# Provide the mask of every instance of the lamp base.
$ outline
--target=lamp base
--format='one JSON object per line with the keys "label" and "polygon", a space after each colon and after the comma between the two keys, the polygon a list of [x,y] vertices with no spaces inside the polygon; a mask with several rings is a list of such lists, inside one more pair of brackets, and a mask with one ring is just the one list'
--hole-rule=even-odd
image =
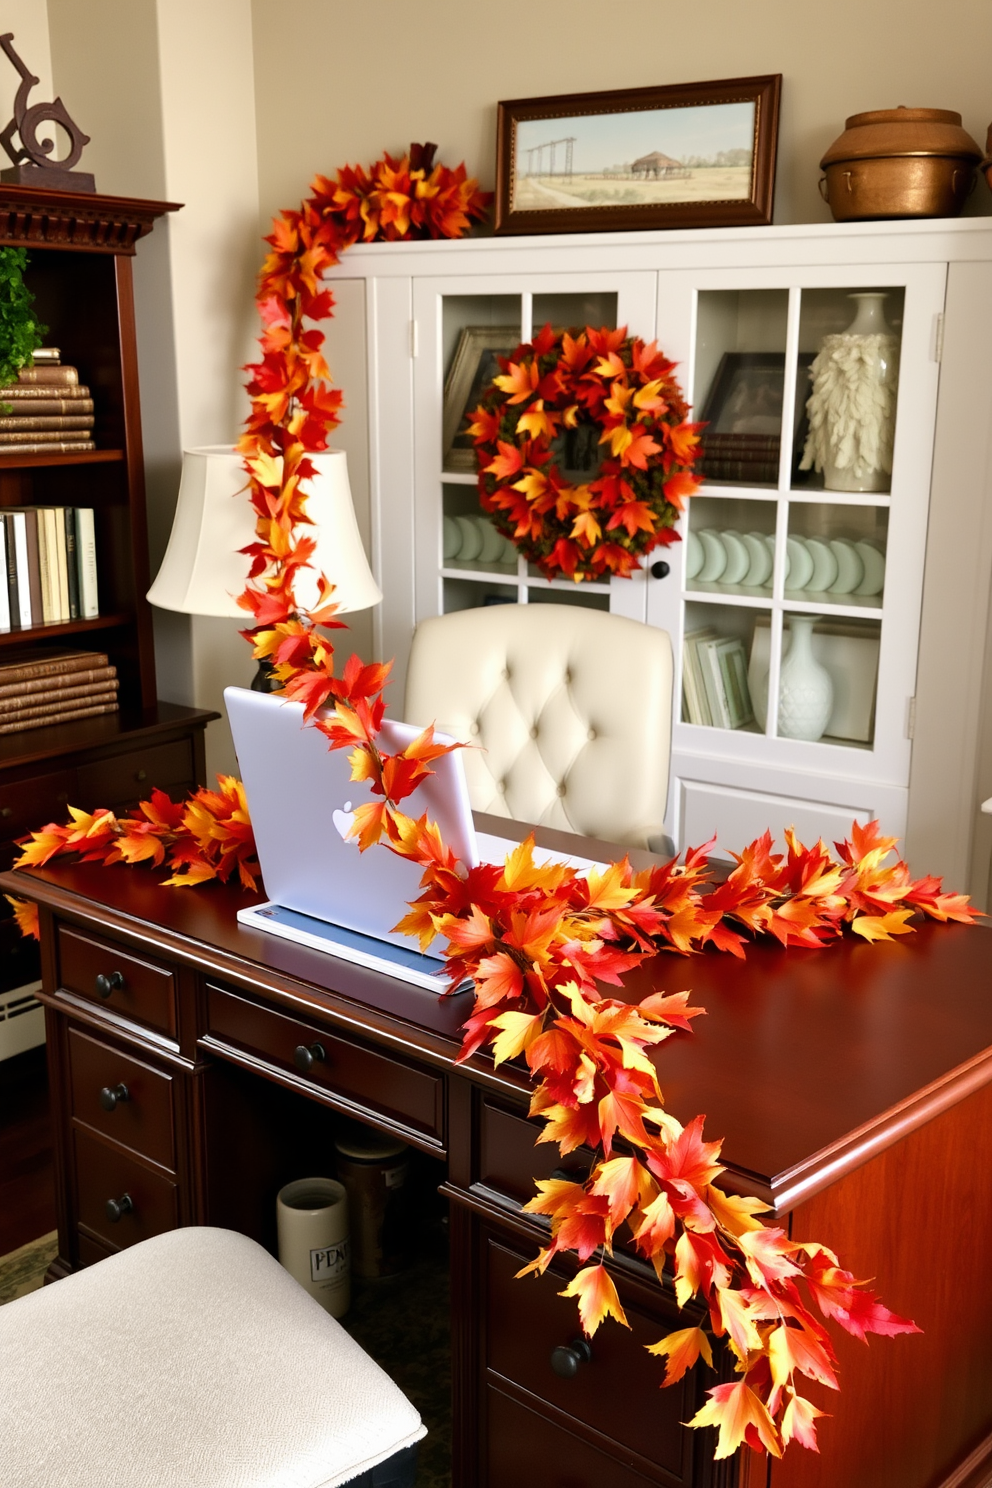
{"label": "lamp base", "polygon": [[281,690],[281,683],[276,675],[272,663],[266,658],[259,658],[257,671],[250,684],[250,689],[263,693],[273,693]]}

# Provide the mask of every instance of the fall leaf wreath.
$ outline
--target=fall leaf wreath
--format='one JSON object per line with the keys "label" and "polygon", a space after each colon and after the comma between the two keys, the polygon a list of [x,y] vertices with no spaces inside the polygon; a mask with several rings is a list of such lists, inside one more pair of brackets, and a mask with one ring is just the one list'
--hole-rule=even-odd
{"label": "fall leaf wreath", "polygon": [[502,371],[485,389],[468,425],[478,462],[480,503],[498,529],[550,579],[562,575],[575,580],[631,575],[643,554],[679,540],[673,526],[702,479],[691,471],[699,452],[699,424],[692,423],[672,363],[652,344],[619,330],[586,328],[575,333],[555,332],[547,324],[535,338],[501,361]]}
{"label": "fall leaf wreath", "polygon": [[[380,748],[387,666],[353,657],[337,673],[328,630],[340,626],[326,578],[315,610],[298,610],[293,581],[314,555],[300,483],[314,473],[308,453],[325,448],[340,411],[313,323],[331,315],[334,300],[320,278],[358,240],[459,236],[485,212],[486,199],[464,172],[433,164],[433,146],[413,146],[408,156],[314,180],[312,197],[275,220],[258,285],[262,357],[248,369],[252,409],[241,444],[256,523],[249,582],[240,602],[253,622],[245,637],[333,748],[350,748],[353,779],[368,782],[372,798],[355,813],[360,848],[380,843],[422,869],[422,892],[399,927],[427,944],[441,936],[453,988],[468,976],[476,989],[458,1060],[490,1048],[494,1061],[524,1060],[534,1086],[530,1112],[563,1155],[586,1145],[595,1156],[586,1179],[542,1181],[527,1208],[549,1223],[549,1241],[526,1271],[543,1272],[558,1253],[573,1252],[582,1264],[563,1294],[577,1298],[582,1329],[591,1337],[607,1317],[627,1322],[607,1265],[616,1240],[634,1248],[690,1315],[689,1324],[650,1346],[666,1363],[665,1385],[672,1384],[723,1340],[737,1378],[714,1385],[689,1425],[717,1428],[716,1458],[728,1457],[743,1444],[778,1457],[792,1441],[816,1451],[817,1406],[799,1392],[803,1377],[837,1389],[836,1359],[823,1318],[857,1337],[920,1331],[884,1306],[823,1243],[793,1243],[783,1229],[760,1218],[766,1206],[721,1188],[720,1142],[704,1141],[701,1115],[684,1125],[664,1108],[656,1051],[701,1012],[684,994],[653,993],[634,1006],[603,991],[660,953],[726,952],[742,958],[752,936],[817,950],[848,931],[873,941],[911,932],[915,917],[972,922],[967,896],[945,893],[938,878],[914,879],[876,823],[858,826],[833,855],[822,842],[806,848],[789,832],[781,855],[766,833],[740,853],[727,880],[714,886],[705,847],[639,873],[626,860],[583,874],[561,864],[537,864],[529,838],[501,864],[459,864],[433,824],[399,809],[446,749],[428,728],[396,756]],[[568,340],[543,332],[511,361],[474,418],[483,460],[509,462],[484,474],[486,498],[550,571],[630,573],[638,552],[669,540],[678,503],[693,489],[694,434],[667,362],[650,346],[619,333],[587,331]],[[251,889],[259,870],[241,782],[223,779],[178,805],[159,790],[127,817],[78,811],[26,839],[18,868],[70,854],[95,862],[172,868],[167,883],[183,886],[233,878]],[[610,453],[592,480],[567,480],[554,441],[585,419],[604,436]],[[12,899],[23,933],[38,935],[37,906]]]}

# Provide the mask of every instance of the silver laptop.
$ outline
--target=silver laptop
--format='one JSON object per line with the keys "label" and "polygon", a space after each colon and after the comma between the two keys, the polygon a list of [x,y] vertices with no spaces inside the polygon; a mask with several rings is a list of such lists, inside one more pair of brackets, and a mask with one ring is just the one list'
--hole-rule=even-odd
{"label": "silver laptop", "polygon": [[[379,845],[363,853],[348,832],[357,806],[377,800],[368,782],[352,782],[348,749],[332,749],[320,731],[304,722],[304,705],[273,695],[228,687],[225,700],[252,824],[268,903],[238,912],[241,922],[363,964],[376,966],[420,985],[436,987],[444,966],[439,956],[419,954],[415,941],[393,930],[420,891],[421,869]],[[512,840],[476,835],[460,750],[433,760],[432,773],[402,804],[407,815],[435,820],[444,840],[463,863],[474,867],[480,860],[480,843],[486,861],[501,862],[517,844]],[[399,752],[422,731],[416,726],[384,719],[381,738],[387,752]],[[585,869],[590,862],[539,851],[538,859],[555,858]]]}

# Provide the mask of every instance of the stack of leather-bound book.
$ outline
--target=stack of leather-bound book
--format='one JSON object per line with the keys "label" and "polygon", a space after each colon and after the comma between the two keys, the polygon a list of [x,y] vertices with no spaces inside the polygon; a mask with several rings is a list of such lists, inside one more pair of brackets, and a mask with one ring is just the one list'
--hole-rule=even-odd
{"label": "stack of leather-bound book", "polygon": [[0,388],[0,455],[27,453],[66,453],[93,449],[94,407],[89,388],[80,383],[77,368],[62,364],[59,348],[42,348],[34,353],[33,364],[21,369],[15,383]]}
{"label": "stack of leather-bound book", "polygon": [[119,710],[117,669],[110,664],[106,654],[87,651],[65,651],[13,658],[0,666],[0,735],[21,732]]}

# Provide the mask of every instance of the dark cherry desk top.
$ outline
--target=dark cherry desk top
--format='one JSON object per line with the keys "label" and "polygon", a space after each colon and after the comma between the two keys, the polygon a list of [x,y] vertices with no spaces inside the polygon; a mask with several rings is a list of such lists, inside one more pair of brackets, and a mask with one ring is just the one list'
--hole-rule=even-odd
{"label": "dark cherry desk top", "polygon": [[[664,955],[629,978],[623,995],[636,1001],[652,988],[689,989],[708,1015],[696,1021],[694,1035],[675,1034],[657,1054],[668,1109],[684,1121],[705,1112],[708,1137],[722,1137],[731,1183],[772,1200],[783,1213],[992,1079],[992,935],[984,929],[924,924],[897,943],[871,946],[853,937],[816,952],[752,945],[743,963],[726,954]],[[138,937],[163,953],[279,1004],[306,1009],[431,1064],[450,1066],[459,1046],[459,1025],[472,1005],[468,992],[449,1000],[236,924],[236,910],[259,899],[216,884],[190,890],[163,889],[159,875],[142,869],[63,866],[0,876],[0,889],[32,898],[77,921]],[[526,1090],[526,1072],[494,1068],[485,1056],[467,1066],[473,1078],[506,1091]]]}

